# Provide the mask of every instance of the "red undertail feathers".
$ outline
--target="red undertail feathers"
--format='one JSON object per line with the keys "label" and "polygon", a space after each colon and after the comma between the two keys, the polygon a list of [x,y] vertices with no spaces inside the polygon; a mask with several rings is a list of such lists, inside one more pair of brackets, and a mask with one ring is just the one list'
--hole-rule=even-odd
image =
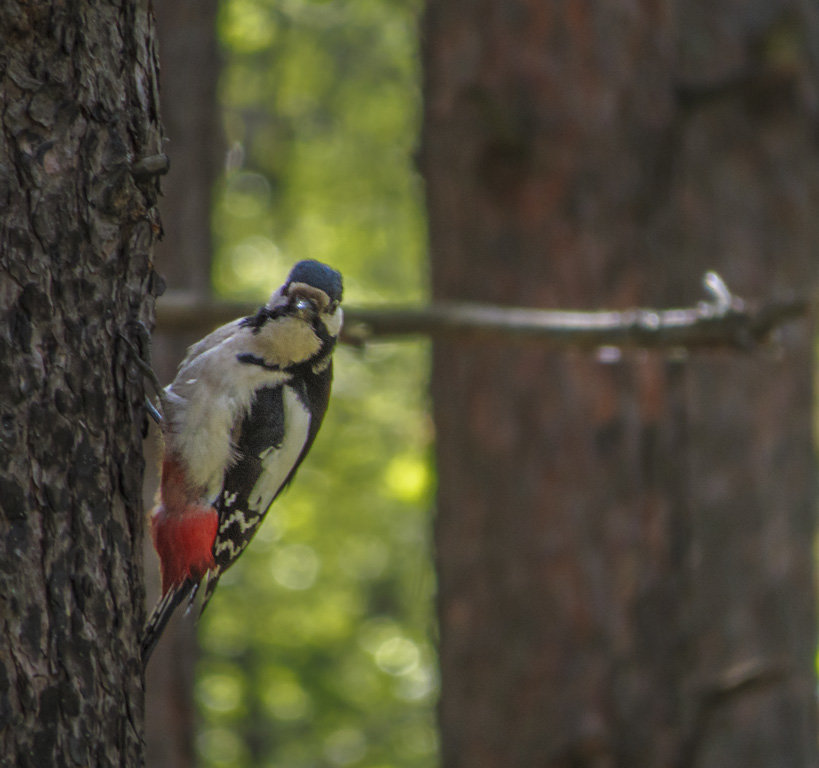
{"label": "red undertail feathers", "polygon": [[166,458],[163,464],[159,503],[151,513],[151,529],[154,545],[160,560],[163,595],[187,579],[197,583],[209,569],[214,568],[213,545],[217,533],[218,521],[217,511],[211,506],[203,506],[197,494],[191,492],[180,463],[172,458]]}

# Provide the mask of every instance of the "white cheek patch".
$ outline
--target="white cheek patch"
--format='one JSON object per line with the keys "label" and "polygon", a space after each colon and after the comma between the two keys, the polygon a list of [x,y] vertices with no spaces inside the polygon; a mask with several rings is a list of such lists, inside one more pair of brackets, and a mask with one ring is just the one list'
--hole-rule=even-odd
{"label": "white cheek patch", "polygon": [[308,359],[318,353],[321,347],[321,342],[309,325],[302,320],[294,317],[284,317],[269,321],[265,324],[257,335],[248,340],[253,346],[253,353],[262,358],[266,363],[285,368],[291,365]]}

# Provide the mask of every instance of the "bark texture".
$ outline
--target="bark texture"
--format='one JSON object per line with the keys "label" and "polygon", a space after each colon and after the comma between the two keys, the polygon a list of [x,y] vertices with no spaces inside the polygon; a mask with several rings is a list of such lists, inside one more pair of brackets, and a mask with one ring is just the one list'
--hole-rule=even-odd
{"label": "bark texture", "polygon": [[[157,25],[161,62],[161,105],[171,170],[163,180],[163,198],[160,204],[165,235],[155,250],[156,265],[170,289],[203,300],[210,297],[212,244],[210,215],[212,192],[219,170],[222,145],[217,92],[219,61],[216,34],[217,0],[176,0],[157,4]],[[151,768],[189,768],[195,764],[193,684],[197,651],[194,620],[179,610],[166,629],[146,671],[146,759]],[[161,382],[171,381],[188,345],[220,323],[214,319],[210,328],[175,333],[158,325],[153,344],[153,363]],[[145,442],[148,471],[145,486],[145,504],[151,505],[157,488],[160,444],[156,433]],[[146,538],[146,589],[150,607],[160,592],[158,561],[150,541]]]}
{"label": "bark texture", "polygon": [[141,161],[161,152],[154,30],[148,1],[51,3],[6,1],[0,7],[0,270],[0,597],[0,764],[12,766],[137,766],[143,764],[143,683],[137,643],[144,617],[142,575],[142,381],[120,336],[136,339],[133,322],[153,323],[153,294],[159,289],[151,265],[151,248],[159,230],[156,180]]}
{"label": "bark texture", "polygon": [[[552,351],[534,344],[460,340],[435,343],[432,385],[439,475],[437,532],[442,690],[440,709],[444,768],[576,766],[751,768],[815,766],[813,537],[815,475],[811,443],[811,333],[805,322],[783,332],[777,351],[745,357],[725,351],[671,362],[655,351],[605,357]],[[573,309],[687,305],[699,297],[702,273],[715,268],[742,297],[782,298],[815,286],[819,176],[814,128],[817,81],[808,44],[817,31],[803,4],[784,0],[757,2],[544,3],[537,0],[431,0],[425,20],[425,109],[422,163],[427,180],[434,299]]]}

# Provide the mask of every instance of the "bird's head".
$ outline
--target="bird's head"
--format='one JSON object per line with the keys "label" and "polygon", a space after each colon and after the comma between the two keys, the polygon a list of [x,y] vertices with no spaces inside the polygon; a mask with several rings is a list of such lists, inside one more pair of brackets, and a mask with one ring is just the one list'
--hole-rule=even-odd
{"label": "bird's head", "polygon": [[254,315],[243,319],[242,325],[250,329],[256,345],[266,360],[279,365],[286,366],[329,354],[341,330],[343,315],[340,305],[342,294],[342,278],[339,272],[315,260],[303,260],[294,265],[284,284],[273,293],[266,305]]}
{"label": "bird's head", "polygon": [[343,317],[340,306],[343,290],[342,278],[339,272],[326,265],[314,260],[304,260],[297,263],[291,271],[284,285],[270,301],[277,300],[283,308],[284,313],[301,319],[309,324],[322,323],[328,335],[336,339],[340,331]]}

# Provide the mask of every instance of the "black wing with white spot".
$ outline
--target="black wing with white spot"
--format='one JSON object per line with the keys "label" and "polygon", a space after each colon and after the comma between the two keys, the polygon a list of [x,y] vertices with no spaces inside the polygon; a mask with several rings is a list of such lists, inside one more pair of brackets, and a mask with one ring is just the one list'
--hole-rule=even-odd
{"label": "black wing with white spot", "polygon": [[296,371],[289,383],[259,390],[255,396],[249,412],[243,420],[236,446],[237,459],[226,474],[221,493],[215,504],[219,517],[219,526],[214,546],[214,558],[217,568],[209,574],[202,607],[203,611],[215,588],[221,573],[235,561],[251,540],[268,509],[278,495],[291,481],[315,439],[328,405],[332,378],[332,364],[317,373],[310,370]]}
{"label": "black wing with white spot", "polygon": [[[268,462],[275,462],[276,452],[281,450],[285,440],[286,420],[284,402],[284,387],[280,385],[259,390],[255,396],[250,410],[243,420],[236,445],[237,459],[226,473],[221,493],[215,505],[219,515],[219,526],[214,545],[214,559],[220,571],[228,567],[248,544],[271,503],[283,485],[281,481],[260,496],[259,485]],[[282,468],[284,478],[290,472],[290,468]]]}

